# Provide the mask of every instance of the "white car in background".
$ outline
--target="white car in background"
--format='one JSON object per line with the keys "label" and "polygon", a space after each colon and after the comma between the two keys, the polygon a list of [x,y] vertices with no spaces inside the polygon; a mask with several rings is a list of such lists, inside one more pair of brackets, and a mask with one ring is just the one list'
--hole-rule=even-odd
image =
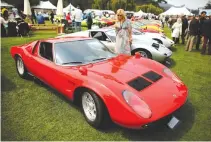
{"label": "white car in background", "polygon": [[138,36],[143,39],[152,39],[158,41],[158,43],[162,44],[166,47],[169,48],[173,47],[175,43],[174,42],[174,41],[165,36],[165,35],[157,33],[150,33],[146,32],[148,33],[141,32],[135,29],[133,29],[133,36]]}
{"label": "white car in background", "polygon": [[[143,57],[155,60],[161,62],[167,61],[165,60],[169,58],[172,55],[172,51],[165,47],[164,45],[160,44],[156,41],[149,38],[150,39],[143,39],[138,36],[133,36],[133,43],[131,47],[131,52],[133,56],[136,52],[140,52],[142,56]],[[116,38],[116,34],[114,29],[112,28],[101,28],[103,29],[90,30],[79,32],[63,35],[58,37],[58,38],[69,37],[90,37],[95,38],[99,40],[104,44],[110,49],[113,51],[115,51]]]}

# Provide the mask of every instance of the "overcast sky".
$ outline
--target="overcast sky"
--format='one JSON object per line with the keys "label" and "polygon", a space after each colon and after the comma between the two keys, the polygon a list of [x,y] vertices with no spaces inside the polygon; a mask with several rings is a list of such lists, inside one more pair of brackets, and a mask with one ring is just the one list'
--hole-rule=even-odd
{"label": "overcast sky", "polygon": [[200,7],[204,7],[209,0],[167,0],[168,3],[176,6],[180,6],[185,4],[186,7],[192,9],[198,9]]}

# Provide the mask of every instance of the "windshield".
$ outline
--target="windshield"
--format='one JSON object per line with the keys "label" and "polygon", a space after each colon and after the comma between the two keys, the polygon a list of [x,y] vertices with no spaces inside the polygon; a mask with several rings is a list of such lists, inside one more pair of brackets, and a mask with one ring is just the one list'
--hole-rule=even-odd
{"label": "windshield", "polygon": [[112,41],[112,42],[116,42],[116,31],[114,30],[110,30],[105,32]]}
{"label": "windshield", "polygon": [[132,29],[132,34],[135,35],[144,35],[144,33],[139,31],[135,29]]}
{"label": "windshield", "polygon": [[92,39],[88,40],[70,41],[58,43],[55,44],[55,51],[56,63],[61,65],[70,64],[84,64],[101,60],[103,60],[114,57],[117,55],[113,53],[112,53],[106,46],[96,39]]}

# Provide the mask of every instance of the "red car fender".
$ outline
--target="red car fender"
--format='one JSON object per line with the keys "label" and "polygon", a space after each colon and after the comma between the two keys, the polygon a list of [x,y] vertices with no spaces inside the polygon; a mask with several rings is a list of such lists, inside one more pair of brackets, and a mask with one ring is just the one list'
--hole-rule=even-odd
{"label": "red car fender", "polygon": [[11,47],[10,53],[13,59],[14,57],[14,60],[16,55],[17,55],[21,57],[22,59],[23,55],[22,57],[23,53],[23,52],[22,48],[21,48],[17,46],[12,46],[14,47]]}
{"label": "red car fender", "polygon": [[[95,81],[95,80],[90,79],[84,82],[83,82],[82,86],[77,86],[80,87],[84,87],[89,89],[96,93],[101,99],[104,103],[112,120],[120,125],[132,125],[133,122],[145,122],[144,119],[137,115],[132,109],[125,101],[123,97],[119,97],[122,96],[121,91],[111,91],[111,89],[109,89],[109,84],[108,86]],[[117,92],[118,94],[118,95],[116,94]],[[89,75],[89,72],[88,73]]]}

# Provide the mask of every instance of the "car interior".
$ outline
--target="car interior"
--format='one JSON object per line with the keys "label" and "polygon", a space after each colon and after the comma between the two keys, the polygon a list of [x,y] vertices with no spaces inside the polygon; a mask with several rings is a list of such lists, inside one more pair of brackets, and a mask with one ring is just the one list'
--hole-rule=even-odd
{"label": "car interior", "polygon": [[101,32],[91,32],[91,37],[95,38],[101,41],[107,41],[108,38],[105,33]]}
{"label": "car interior", "polygon": [[40,45],[40,50],[39,51],[41,56],[44,58],[53,62],[53,56],[52,47],[52,43],[44,42],[43,41]]}

